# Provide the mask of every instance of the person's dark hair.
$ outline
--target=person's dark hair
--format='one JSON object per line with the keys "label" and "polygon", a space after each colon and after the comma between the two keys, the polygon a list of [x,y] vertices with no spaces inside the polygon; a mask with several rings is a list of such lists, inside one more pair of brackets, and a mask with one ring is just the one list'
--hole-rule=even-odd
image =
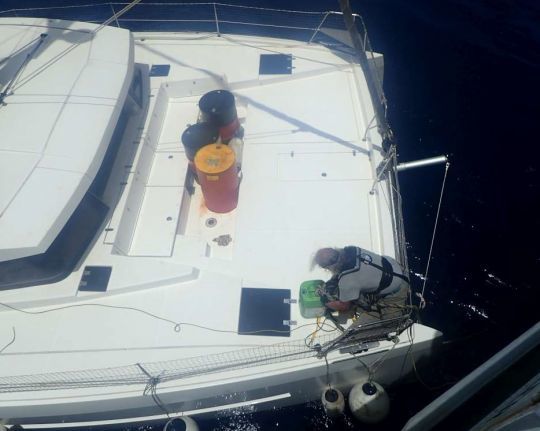
{"label": "person's dark hair", "polygon": [[334,274],[340,272],[340,268],[343,260],[343,249],[327,248],[320,248],[316,253],[313,260],[315,264],[334,273]]}

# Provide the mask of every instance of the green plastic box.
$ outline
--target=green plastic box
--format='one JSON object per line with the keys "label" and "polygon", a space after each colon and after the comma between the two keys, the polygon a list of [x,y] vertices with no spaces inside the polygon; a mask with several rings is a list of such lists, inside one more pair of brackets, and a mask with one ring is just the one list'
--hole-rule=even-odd
{"label": "green plastic box", "polygon": [[322,317],[325,313],[325,307],[317,291],[324,286],[324,281],[320,280],[310,280],[302,283],[300,287],[299,302],[301,315],[305,318],[311,318]]}

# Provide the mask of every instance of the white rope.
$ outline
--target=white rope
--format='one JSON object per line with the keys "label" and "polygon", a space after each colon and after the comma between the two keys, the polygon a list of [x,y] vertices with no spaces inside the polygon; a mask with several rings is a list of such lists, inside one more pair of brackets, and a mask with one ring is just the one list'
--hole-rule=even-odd
{"label": "white rope", "polygon": [[98,32],[103,28],[110,24],[112,22],[116,20],[117,21],[119,17],[123,15],[143,0],[133,0],[132,2],[119,11],[113,14],[114,15],[105,21],[97,28],[93,31],[94,34]]}
{"label": "white rope", "polygon": [[444,193],[445,185],[446,180],[448,171],[450,164],[448,161],[445,166],[445,171],[442,184],[438,205],[434,226],[430,247],[428,257],[426,268],[424,275],[423,285],[421,293],[416,293],[416,296],[420,298],[420,302],[419,307],[421,309],[425,308],[426,302],[424,296],[425,288],[427,283],[429,270],[432,254],[433,247],[437,229],[441,206]]}
{"label": "white rope", "polygon": [[[45,70],[75,49],[79,46],[82,46],[79,44],[73,43],[65,49],[42,65],[27,76],[19,82],[18,80],[15,84],[18,84],[13,86],[13,90],[16,90],[27,83],[35,78]],[[117,19],[143,0],[134,0],[121,10],[119,12],[115,13],[108,19],[102,23],[90,33],[94,35],[100,31],[113,21],[118,20]]]}
{"label": "white rope", "polygon": [[383,355],[376,360],[371,364],[370,371],[370,381],[372,380],[372,376],[374,376],[378,370],[387,359],[399,342],[399,338],[397,336],[390,339],[393,343],[392,347],[390,349],[383,353]]}
{"label": "white rope", "polygon": [[36,52],[40,48],[48,34],[42,33],[39,37],[36,45],[32,49],[26,56],[21,65],[15,72],[13,76],[9,81],[2,92],[0,94],[0,105],[4,107],[4,98],[12,94],[10,91],[12,87],[15,87],[19,79],[29,62]]}

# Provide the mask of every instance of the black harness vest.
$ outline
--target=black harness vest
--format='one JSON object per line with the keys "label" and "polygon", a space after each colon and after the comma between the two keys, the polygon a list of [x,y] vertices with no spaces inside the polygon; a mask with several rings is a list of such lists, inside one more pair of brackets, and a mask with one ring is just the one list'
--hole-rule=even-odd
{"label": "black harness vest", "polygon": [[[389,259],[383,256],[375,255],[375,260],[372,254],[364,252],[356,246],[356,263],[353,268],[344,271],[337,275],[337,283],[341,290],[348,290],[347,294],[343,295],[344,291],[340,296],[346,296],[343,300],[352,300],[357,299],[361,295],[366,295],[378,297],[382,297],[394,293],[400,289],[394,285],[393,290],[387,293],[381,293],[386,289],[390,287],[396,278],[408,284],[410,280],[405,275],[397,272]],[[357,298],[350,298],[354,290],[353,285],[357,288],[359,293]],[[380,264],[373,262],[380,259]],[[394,266],[398,266],[397,261]],[[370,270],[366,269],[370,266]]]}

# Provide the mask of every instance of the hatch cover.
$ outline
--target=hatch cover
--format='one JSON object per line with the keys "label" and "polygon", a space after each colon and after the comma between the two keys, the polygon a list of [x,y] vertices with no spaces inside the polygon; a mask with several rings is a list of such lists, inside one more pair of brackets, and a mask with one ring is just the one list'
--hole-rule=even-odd
{"label": "hatch cover", "polygon": [[112,269],[112,267],[108,266],[86,266],[83,271],[83,275],[79,284],[79,291],[85,291],[106,292]]}
{"label": "hatch cover", "polygon": [[292,74],[292,55],[280,54],[260,54],[260,61],[259,74],[262,75],[285,74]]}
{"label": "hatch cover", "polygon": [[242,335],[277,336],[290,337],[290,327],[288,323],[290,320],[290,290],[284,289],[248,288],[242,288],[238,332]]}
{"label": "hatch cover", "polygon": [[170,69],[170,65],[168,64],[160,64],[156,65],[152,65],[150,72],[150,77],[161,77],[168,76],[169,74]]}

